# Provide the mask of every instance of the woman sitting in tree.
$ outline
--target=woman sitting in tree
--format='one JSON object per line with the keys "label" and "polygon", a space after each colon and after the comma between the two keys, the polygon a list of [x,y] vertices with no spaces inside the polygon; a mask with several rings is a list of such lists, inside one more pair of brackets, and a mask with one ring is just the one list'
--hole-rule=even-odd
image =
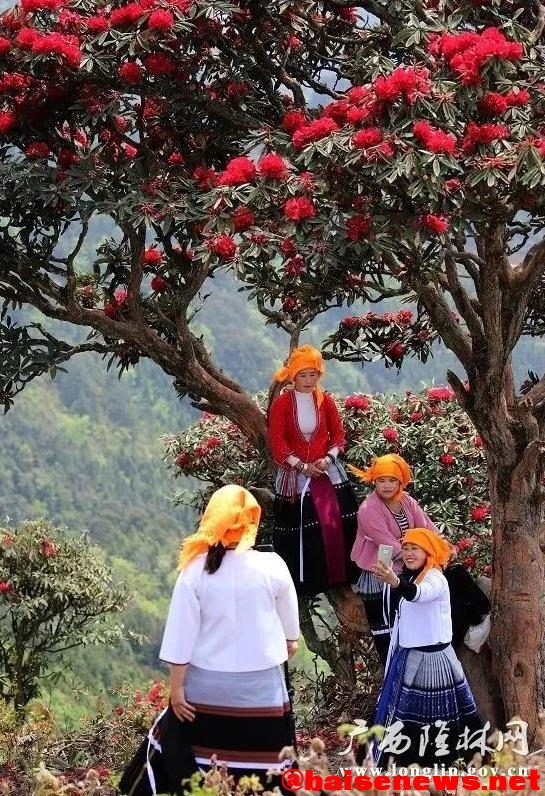
{"label": "woman sitting in tree", "polygon": [[275,550],[286,562],[300,594],[315,595],[331,587],[349,583],[355,574],[350,562],[350,552],[355,538],[357,505],[355,495],[338,458],[344,447],[345,437],[342,421],[334,399],[319,386],[319,379],[325,373],[321,353],[310,345],[304,345],[292,351],[287,365],[274,374],[275,382],[292,382],[294,389],[286,390],[275,399],[269,409],[269,441],[274,460],[279,467],[276,483],[273,542]]}

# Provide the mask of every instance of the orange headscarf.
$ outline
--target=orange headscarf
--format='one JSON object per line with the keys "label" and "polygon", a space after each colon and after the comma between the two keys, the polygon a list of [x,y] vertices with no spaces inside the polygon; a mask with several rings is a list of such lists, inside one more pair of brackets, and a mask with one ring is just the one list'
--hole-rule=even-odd
{"label": "orange headscarf", "polygon": [[[296,375],[301,371],[307,369],[312,369],[317,371],[321,377],[325,371],[322,355],[319,350],[308,344],[302,346],[293,350],[290,355],[287,364],[283,367],[275,372],[273,376],[274,381],[280,382],[293,381]],[[318,406],[320,406],[323,400],[323,391],[320,387],[316,386],[315,391]]]}
{"label": "orange headscarf", "polygon": [[261,509],[253,495],[244,488],[237,485],[226,485],[217,490],[211,497],[201,519],[198,530],[183,541],[179,558],[179,569],[183,570],[195,556],[208,551],[211,547],[221,542],[225,547],[238,542],[236,552],[241,552],[249,549],[254,545],[261,513]]}
{"label": "orange headscarf", "polygon": [[407,462],[400,455],[391,453],[381,456],[373,460],[370,467],[364,471],[352,465],[348,465],[348,469],[357,477],[367,483],[375,482],[378,477],[391,477],[395,478],[400,482],[400,486],[399,490],[396,494],[395,498],[400,499],[403,493],[403,489],[413,480],[411,471]]}
{"label": "orange headscarf", "polygon": [[401,540],[402,545],[408,543],[416,545],[425,551],[427,555],[426,565],[415,581],[417,583],[421,581],[425,576],[426,572],[433,568],[443,569],[446,565],[451,555],[451,545],[440,535],[428,529],[422,528],[415,528],[407,531]]}

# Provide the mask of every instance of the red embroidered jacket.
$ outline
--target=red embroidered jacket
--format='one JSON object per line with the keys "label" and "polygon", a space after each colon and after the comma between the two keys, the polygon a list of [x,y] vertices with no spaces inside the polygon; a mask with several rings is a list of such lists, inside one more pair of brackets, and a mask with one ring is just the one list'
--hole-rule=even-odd
{"label": "red embroidered jacket", "polygon": [[344,450],[345,436],[341,418],[333,398],[325,392],[319,411],[314,398],[317,411],[318,423],[311,439],[307,441],[299,428],[297,417],[297,406],[294,391],[290,390],[283,393],[274,400],[269,411],[269,442],[274,460],[278,465],[284,464],[288,456],[295,455],[303,462],[313,462],[325,456],[331,448],[336,447]]}

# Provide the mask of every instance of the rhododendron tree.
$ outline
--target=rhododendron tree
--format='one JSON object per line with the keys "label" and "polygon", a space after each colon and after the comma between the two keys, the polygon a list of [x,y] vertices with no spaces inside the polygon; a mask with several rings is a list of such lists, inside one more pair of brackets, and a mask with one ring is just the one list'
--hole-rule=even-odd
{"label": "rhododendron tree", "polygon": [[52,674],[66,651],[78,646],[108,643],[123,637],[123,628],[113,622],[113,615],[122,611],[128,603],[129,594],[125,588],[115,583],[111,572],[102,559],[101,551],[85,539],[68,538],[59,530],[42,521],[25,523],[21,528],[0,528],[0,678],[3,698],[21,714],[29,701],[39,695],[42,678]]}
{"label": "rhododendron tree", "polygon": [[[253,133],[249,144],[284,158],[291,177],[273,183],[256,180],[235,190],[217,185],[203,200],[219,209],[210,226],[220,232],[242,205],[253,213],[256,223],[240,236],[237,265],[266,308],[280,305],[297,322],[311,306],[341,296],[349,302],[354,295],[370,298],[388,290],[416,301],[416,318],[374,315],[348,316],[325,344],[330,355],[349,360],[384,358],[387,364],[400,366],[408,354],[426,357],[433,340],[439,336],[460,362],[459,373],[450,372],[447,379],[461,407],[467,412],[481,439],[488,469],[493,546],[495,620],[491,639],[507,712],[525,716],[537,739],[545,740],[545,562],[540,534],[544,517],[545,427],[545,377],[534,376],[521,387],[514,384],[512,362],[520,336],[543,334],[543,292],[545,268],[545,107],[542,64],[543,4],[439,2],[395,4],[404,24],[378,54],[359,58],[351,87],[320,108],[289,111],[278,128]],[[439,461],[446,470],[457,466],[456,452],[446,450]],[[398,430],[389,426],[382,432],[387,442],[398,444]],[[529,622],[537,628],[530,640],[525,632]],[[281,247],[289,240],[289,256]],[[267,242],[258,247],[257,235]]]}
{"label": "rhododendron tree", "polygon": [[[545,703],[545,565],[541,548],[545,378],[532,379],[522,396],[513,383],[511,360],[521,334],[541,335],[545,329],[545,307],[541,298],[545,259],[545,139],[542,52],[545,14],[539,1],[369,0],[348,6],[340,0],[287,2],[148,0],[130,3],[50,0],[25,0],[0,19],[0,225],[2,314],[0,356],[2,398],[6,407],[29,380],[87,350],[108,354],[122,371],[147,356],[171,375],[179,393],[235,424],[252,443],[265,448],[265,415],[240,386],[216,366],[201,339],[191,331],[192,301],[218,269],[230,271],[245,283],[263,315],[289,333],[291,346],[316,315],[331,306],[398,296],[415,300],[414,315],[353,315],[326,342],[327,355],[349,360],[383,358],[387,365],[401,367],[406,356],[426,358],[437,337],[458,357],[461,372],[448,374],[449,383],[480,437],[488,470],[493,541],[495,623],[491,637],[507,712],[524,716],[540,744]],[[20,305],[33,306],[46,317],[93,330],[85,341],[76,345],[56,338],[38,324],[20,327],[9,313]],[[95,252],[85,248],[98,220],[109,219],[112,231]],[[400,430],[393,425],[382,438],[391,445],[401,442]],[[456,467],[456,452],[442,452],[444,469]]]}

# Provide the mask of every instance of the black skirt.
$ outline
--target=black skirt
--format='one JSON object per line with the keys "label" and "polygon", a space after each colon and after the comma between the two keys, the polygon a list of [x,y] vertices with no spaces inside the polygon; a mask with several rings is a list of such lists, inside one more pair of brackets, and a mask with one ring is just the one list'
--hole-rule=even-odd
{"label": "black skirt", "polygon": [[[333,486],[342,527],[336,539],[329,538],[329,544],[342,547],[343,567],[337,567],[332,577],[326,537],[332,530],[319,514],[313,498],[309,491],[304,495],[302,509],[300,495],[293,500],[278,494],[275,496],[273,541],[274,549],[285,561],[290,571],[297,590],[300,595],[315,596],[333,586],[356,582],[360,571],[350,558],[357,530],[357,513],[358,507],[354,491],[347,480]],[[301,580],[300,554],[302,540],[303,576]]]}

